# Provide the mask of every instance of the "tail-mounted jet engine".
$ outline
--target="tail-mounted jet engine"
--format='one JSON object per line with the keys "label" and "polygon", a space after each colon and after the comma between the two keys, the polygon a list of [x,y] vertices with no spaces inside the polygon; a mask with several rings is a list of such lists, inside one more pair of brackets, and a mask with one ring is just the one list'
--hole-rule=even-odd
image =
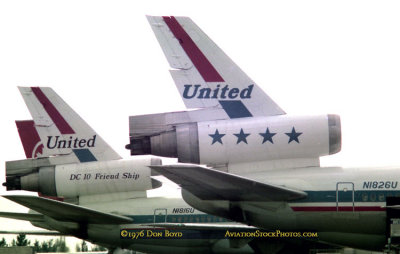
{"label": "tail-mounted jet engine", "polygon": [[6,181],[3,185],[7,187],[7,190],[22,190],[39,192],[44,195],[68,198],[72,198],[80,196],[110,193],[138,191],[143,191],[159,187],[161,186],[161,182],[151,178],[151,171],[148,165],[161,165],[161,160],[157,158],[137,158],[130,160],[119,160],[99,162],[92,162],[69,164],[57,164],[57,157],[51,158],[43,158],[37,159],[6,162]]}
{"label": "tail-mounted jet engine", "polygon": [[179,162],[214,165],[271,160],[314,158],[339,152],[341,148],[341,134],[340,117],[336,115],[304,116],[291,116],[285,115],[264,117],[242,118],[223,120],[216,120],[196,122],[195,111],[180,112],[135,116],[130,116],[130,143],[126,148],[131,150],[131,155],[150,154],[168,157],[177,157]]}

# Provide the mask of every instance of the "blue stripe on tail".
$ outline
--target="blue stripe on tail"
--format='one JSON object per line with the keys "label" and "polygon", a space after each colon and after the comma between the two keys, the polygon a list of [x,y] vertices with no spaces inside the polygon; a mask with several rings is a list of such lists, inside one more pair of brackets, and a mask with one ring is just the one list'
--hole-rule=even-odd
{"label": "blue stripe on tail", "polygon": [[225,111],[231,119],[233,118],[252,117],[252,115],[243,103],[242,101],[238,100],[219,100],[219,102]]}
{"label": "blue stripe on tail", "polygon": [[89,149],[73,149],[73,151],[81,163],[82,162],[86,162],[97,161],[97,160],[94,156],[90,151]]}

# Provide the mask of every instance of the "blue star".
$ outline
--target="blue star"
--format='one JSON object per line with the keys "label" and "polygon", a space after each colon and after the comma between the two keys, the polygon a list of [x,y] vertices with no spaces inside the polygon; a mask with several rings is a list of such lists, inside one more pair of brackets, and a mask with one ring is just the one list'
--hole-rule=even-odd
{"label": "blue star", "polygon": [[220,134],[218,130],[219,129],[216,129],[215,134],[209,134],[210,138],[211,136],[213,140],[212,143],[212,145],[217,142],[222,143],[220,144],[224,144],[222,142],[222,139],[221,138],[226,135],[224,134]]}
{"label": "blue star", "polygon": [[298,137],[303,133],[297,132],[296,132],[294,127],[293,127],[291,132],[289,133],[284,133],[289,136],[289,140],[288,143],[292,143],[290,142],[295,141],[298,143],[299,143]]}
{"label": "blue star", "polygon": [[268,141],[272,143],[273,145],[273,141],[272,137],[277,134],[275,133],[270,133],[269,128],[267,128],[265,133],[259,133],[259,135],[260,135],[264,138],[262,144],[263,144]]}
{"label": "blue star", "polygon": [[238,138],[237,143],[238,145],[241,142],[246,142],[244,143],[248,144],[246,138],[251,134],[245,134],[242,128],[241,127],[240,133],[236,134],[233,134]]}

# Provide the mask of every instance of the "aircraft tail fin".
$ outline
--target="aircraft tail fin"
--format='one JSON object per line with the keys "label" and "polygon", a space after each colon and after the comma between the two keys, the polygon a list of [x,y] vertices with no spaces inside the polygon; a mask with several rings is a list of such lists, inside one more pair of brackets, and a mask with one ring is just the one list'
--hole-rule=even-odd
{"label": "aircraft tail fin", "polygon": [[22,121],[15,121],[17,126],[18,131],[24,150],[27,159],[40,157],[43,153],[43,144],[35,127],[34,121],[32,120],[26,120]]}
{"label": "aircraft tail fin", "polygon": [[46,87],[18,87],[33,118],[33,121],[16,121],[17,126],[22,143],[27,157],[30,158],[56,156],[62,155],[76,158],[72,161],[80,162],[84,162],[104,160],[112,160],[121,158],[91,127],[50,88]]}
{"label": "aircraft tail fin", "polygon": [[170,71],[176,85],[187,108],[222,108],[226,113],[228,118],[234,118],[260,116],[281,115],[286,113],[279,106],[238,67],[189,17],[159,16],[146,16],[170,65],[174,69]]}

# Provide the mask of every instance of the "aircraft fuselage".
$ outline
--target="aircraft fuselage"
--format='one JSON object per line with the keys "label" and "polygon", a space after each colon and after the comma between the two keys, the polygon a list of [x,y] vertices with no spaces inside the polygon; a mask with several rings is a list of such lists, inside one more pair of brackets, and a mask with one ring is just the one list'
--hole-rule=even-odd
{"label": "aircraft fuselage", "polygon": [[387,199],[400,197],[400,187],[398,183],[400,176],[399,168],[350,168],[352,169],[311,167],[310,168],[275,170],[265,172],[242,174],[242,175],[260,182],[289,187],[293,189],[301,190],[307,193],[306,198],[289,202],[245,202],[241,204],[246,215],[246,220],[251,225],[273,230],[298,231],[313,231],[318,232],[319,240],[356,248],[371,249],[382,249],[386,243],[388,230],[387,225],[388,221],[387,214]]}
{"label": "aircraft fuselage", "polygon": [[[47,217],[45,223],[39,223],[31,222],[35,226],[55,230],[68,234],[74,235],[80,238],[87,238],[90,242],[111,247],[122,248],[149,253],[255,253],[248,245],[238,249],[229,247],[229,239],[215,239],[211,237],[206,239],[180,239],[175,238],[167,239],[159,237],[155,234],[151,235],[152,233],[157,231],[157,227],[146,225],[156,223],[202,223],[222,224],[227,223],[231,225],[234,224],[223,218],[201,212],[191,207],[181,198],[175,198],[155,197],[153,198],[140,198],[107,202],[101,202],[82,204],[83,206],[105,212],[113,213],[118,210],[118,214],[122,214],[133,219],[133,223],[117,225],[96,224],[80,225],[76,223],[61,222]],[[146,237],[138,239],[121,238],[121,230],[126,229],[139,229],[144,231]]]}

